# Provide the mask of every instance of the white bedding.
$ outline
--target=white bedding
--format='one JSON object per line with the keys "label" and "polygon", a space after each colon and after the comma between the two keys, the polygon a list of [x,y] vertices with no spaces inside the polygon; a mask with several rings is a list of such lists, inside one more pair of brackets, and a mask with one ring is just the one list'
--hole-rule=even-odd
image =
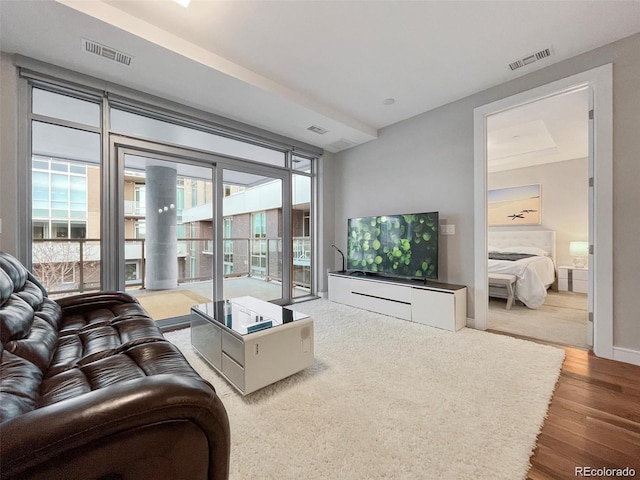
{"label": "white bedding", "polygon": [[538,308],[544,303],[547,292],[547,288],[555,281],[555,269],[554,262],[548,256],[535,256],[514,261],[500,260],[488,260],[488,272],[493,273],[508,274],[515,275],[517,278],[515,285],[515,298],[521,301],[529,308]]}

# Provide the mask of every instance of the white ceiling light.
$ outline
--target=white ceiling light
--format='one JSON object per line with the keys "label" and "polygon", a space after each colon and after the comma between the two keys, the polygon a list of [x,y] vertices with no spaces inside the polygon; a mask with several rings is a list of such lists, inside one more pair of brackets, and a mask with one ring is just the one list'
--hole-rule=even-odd
{"label": "white ceiling light", "polygon": [[192,0],[172,0],[176,3],[177,3],[182,6],[186,8],[188,7],[191,1]]}

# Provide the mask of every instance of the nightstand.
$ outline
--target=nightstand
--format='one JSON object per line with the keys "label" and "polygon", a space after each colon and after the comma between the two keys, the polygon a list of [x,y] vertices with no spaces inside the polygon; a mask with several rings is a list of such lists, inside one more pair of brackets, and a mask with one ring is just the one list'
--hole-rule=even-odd
{"label": "nightstand", "polygon": [[573,266],[558,266],[558,291],[569,291],[581,293],[588,293],[588,287],[589,277],[588,268],[577,268]]}

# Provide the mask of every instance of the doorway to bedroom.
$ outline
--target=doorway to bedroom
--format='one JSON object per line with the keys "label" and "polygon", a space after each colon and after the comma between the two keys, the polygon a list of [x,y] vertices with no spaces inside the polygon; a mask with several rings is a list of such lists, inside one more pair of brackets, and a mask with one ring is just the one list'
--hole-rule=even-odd
{"label": "doorway to bedroom", "polygon": [[591,348],[588,336],[589,306],[589,269],[588,254],[590,215],[589,184],[589,88],[584,86],[487,116],[487,212],[488,290],[487,329],[579,348]]}

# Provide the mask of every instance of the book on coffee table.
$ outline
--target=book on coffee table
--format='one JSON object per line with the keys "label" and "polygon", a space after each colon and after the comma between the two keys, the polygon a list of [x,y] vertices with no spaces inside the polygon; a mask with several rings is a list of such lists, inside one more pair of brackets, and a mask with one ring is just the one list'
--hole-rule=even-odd
{"label": "book on coffee table", "polygon": [[246,330],[246,332],[240,332],[248,334],[251,333],[272,327],[273,323],[271,319],[263,319],[263,317],[259,317],[255,322],[244,325],[239,326],[240,330]]}

